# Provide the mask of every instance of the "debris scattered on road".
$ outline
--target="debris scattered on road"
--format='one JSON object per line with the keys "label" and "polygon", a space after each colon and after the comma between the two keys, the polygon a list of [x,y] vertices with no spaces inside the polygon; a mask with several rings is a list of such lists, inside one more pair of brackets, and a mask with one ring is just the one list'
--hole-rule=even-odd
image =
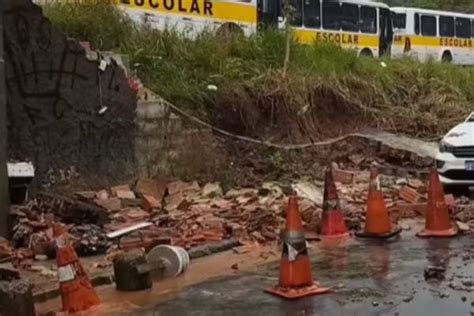
{"label": "debris scattered on road", "polygon": [[[229,249],[239,245],[244,245],[233,250],[238,253],[253,252],[255,245],[278,241],[281,229],[284,225],[285,209],[288,199],[288,194],[294,190],[298,193],[301,214],[308,239],[317,241],[322,218],[323,183],[315,181],[299,181],[290,185],[267,181],[257,188],[233,188],[225,192],[219,183],[208,183],[201,187],[197,182],[167,181],[139,179],[134,187],[126,184],[96,191],[82,191],[69,196],[47,193],[41,193],[24,205],[12,206],[13,230],[12,246],[0,238],[0,262],[18,259],[35,259],[39,261],[54,257],[55,253],[51,226],[54,221],[66,224],[74,246],[79,255],[84,256],[117,252],[120,248],[126,250],[143,248],[148,249],[161,244],[180,246],[190,251],[194,257],[216,252],[214,249]],[[362,157],[351,157],[349,164],[338,164],[333,172],[347,226],[351,230],[360,230],[364,221],[370,175],[368,162]],[[380,175],[380,183],[391,218],[394,224],[401,219],[423,216],[426,208],[426,186],[424,181],[404,175]],[[474,205],[469,199],[446,196],[460,231],[471,234],[474,230]],[[435,269],[428,269],[425,273],[425,279],[439,278],[444,274]],[[410,225],[405,224],[401,227],[406,231],[411,230]],[[221,246],[227,243],[233,244],[229,247]]]}
{"label": "debris scattered on road", "polygon": [[424,269],[424,277],[426,281],[433,280],[433,279],[440,280],[444,280],[445,278],[446,267],[436,266],[431,266]]}

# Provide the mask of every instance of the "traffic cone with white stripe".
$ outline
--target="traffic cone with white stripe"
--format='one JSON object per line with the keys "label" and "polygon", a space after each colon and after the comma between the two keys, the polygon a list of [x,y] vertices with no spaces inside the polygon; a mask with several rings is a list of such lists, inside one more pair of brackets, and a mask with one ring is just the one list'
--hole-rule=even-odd
{"label": "traffic cone with white stripe", "polygon": [[379,174],[377,168],[372,168],[370,174],[370,181],[367,205],[366,218],[364,231],[355,233],[357,237],[366,238],[387,239],[398,236],[401,233],[402,229],[398,227],[392,228],[392,224],[385,202],[383,193],[380,188]]}
{"label": "traffic cone with white stripe", "polygon": [[56,243],[56,258],[58,269],[58,276],[63,307],[63,311],[70,313],[75,313],[87,310],[96,305],[101,303],[90,282],[87,274],[79,261],[76,253],[69,241],[64,228],[57,224],[53,225],[53,232]]}
{"label": "traffic cone with white stripe", "polygon": [[275,287],[264,290],[268,293],[288,299],[295,299],[308,296],[326,293],[330,289],[321,287],[318,283],[313,281],[312,276],[311,265],[308,254],[301,217],[299,211],[297,197],[294,195],[289,198],[287,213],[286,228],[282,235],[283,243],[283,250],[280,265],[280,270],[279,283]]}
{"label": "traffic cone with white stripe", "polygon": [[323,204],[322,219],[321,230],[320,235],[325,238],[336,238],[336,239],[348,237],[349,233],[347,227],[345,223],[344,215],[341,209],[336,186],[333,177],[332,168],[328,167],[326,171],[325,177],[324,198]]}

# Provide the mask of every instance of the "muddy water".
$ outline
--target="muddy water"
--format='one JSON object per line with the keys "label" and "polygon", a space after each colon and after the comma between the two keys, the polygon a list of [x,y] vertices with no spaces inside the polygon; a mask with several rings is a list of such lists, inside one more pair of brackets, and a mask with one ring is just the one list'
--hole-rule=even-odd
{"label": "muddy water", "polygon": [[[474,239],[470,237],[462,237],[451,240],[424,240],[404,235],[401,239],[391,243],[369,242],[354,242],[335,248],[323,249],[313,260],[314,275],[321,284],[333,287],[333,293],[292,302],[284,301],[263,293],[262,289],[275,284],[278,269],[277,264],[273,264],[255,273],[196,286],[181,293],[174,299],[140,311],[137,315],[313,315],[430,315],[470,315],[474,310],[474,285],[470,287],[470,280],[474,281]],[[441,271],[436,279],[425,280],[424,273],[425,269],[434,267]]]}
{"label": "muddy water", "polygon": [[[116,291],[114,286],[109,286],[101,287],[96,290],[103,304],[94,310],[87,312],[87,315],[127,315],[136,309],[145,306],[152,306],[163,301],[172,299],[185,288],[211,279],[220,278],[231,276],[244,270],[251,273],[257,271],[259,266],[278,260],[279,254],[274,251],[275,247],[269,246],[267,247],[259,247],[254,251],[243,255],[230,252],[220,254],[210,257],[194,260],[186,273],[175,279],[170,279],[154,282],[152,289],[146,291],[134,292],[120,292]],[[36,304],[36,310],[38,314],[45,315],[51,312],[57,312],[61,307],[61,302],[60,297],[43,303]],[[235,271],[230,267],[237,264],[240,271]]]}

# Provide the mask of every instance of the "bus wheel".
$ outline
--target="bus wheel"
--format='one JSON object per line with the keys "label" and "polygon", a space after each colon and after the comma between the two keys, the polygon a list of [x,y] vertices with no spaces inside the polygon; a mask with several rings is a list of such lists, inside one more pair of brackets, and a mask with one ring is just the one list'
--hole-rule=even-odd
{"label": "bus wheel", "polygon": [[224,37],[241,36],[245,35],[241,27],[234,23],[224,23],[217,29],[216,34],[217,36]]}
{"label": "bus wheel", "polygon": [[359,55],[360,56],[371,58],[373,58],[374,57],[372,51],[369,49],[366,48],[362,50]]}
{"label": "bus wheel", "polygon": [[442,56],[441,62],[442,61],[444,63],[451,63],[452,61],[452,56],[451,52],[447,51],[445,51]]}

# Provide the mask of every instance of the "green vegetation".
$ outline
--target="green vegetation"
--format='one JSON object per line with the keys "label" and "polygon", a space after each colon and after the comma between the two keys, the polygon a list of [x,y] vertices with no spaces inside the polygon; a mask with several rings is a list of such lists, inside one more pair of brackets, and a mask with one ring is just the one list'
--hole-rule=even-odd
{"label": "green vegetation", "polygon": [[132,28],[132,22],[120,11],[111,7],[112,0],[81,0],[81,4],[62,2],[51,4],[44,7],[44,14],[60,29],[66,32],[69,37],[88,40],[96,47],[105,50],[111,50],[118,49]]}
{"label": "green vegetation", "polygon": [[[291,56],[287,72],[283,71],[286,43],[284,34],[272,30],[248,38],[241,36],[219,38],[206,31],[192,41],[173,31],[162,32],[134,26],[119,11],[102,4],[81,6],[64,4],[50,6],[45,11],[53,23],[69,35],[81,40],[89,40],[99,49],[114,49],[130,56],[130,62],[147,86],[171,102],[227,130],[248,135],[267,136],[274,140],[288,139],[307,134],[322,136],[331,135],[363,126],[383,127],[413,134],[428,136],[439,135],[473,109],[474,95],[472,84],[474,77],[474,69],[432,62],[422,64],[408,59],[398,60],[358,58],[354,52],[341,49],[335,46],[318,44],[306,45],[291,44]],[[216,85],[217,91],[209,89],[209,85]]]}

